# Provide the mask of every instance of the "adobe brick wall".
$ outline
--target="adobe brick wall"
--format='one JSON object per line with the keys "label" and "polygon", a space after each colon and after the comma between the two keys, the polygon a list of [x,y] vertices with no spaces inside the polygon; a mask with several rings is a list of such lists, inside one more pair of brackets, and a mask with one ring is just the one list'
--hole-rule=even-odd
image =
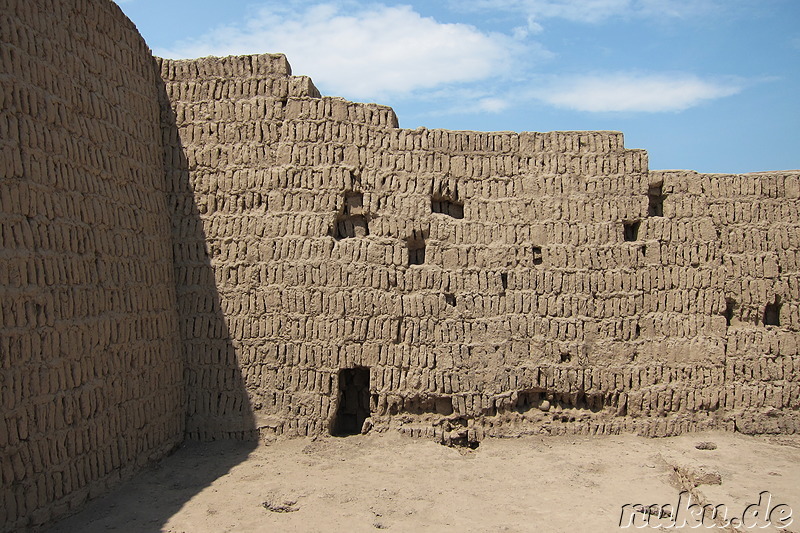
{"label": "adobe brick wall", "polygon": [[[654,437],[714,427],[754,433],[797,431],[800,400],[798,332],[798,172],[729,176],[648,170],[645,151],[626,149],[618,132],[486,133],[399,129],[391,108],[321,96],[307,77],[293,77],[283,55],[265,55],[161,62],[161,67],[186,162],[186,184],[171,204],[186,212],[196,206],[206,243],[175,249],[179,280],[200,277],[192,265],[206,252],[220,301],[258,431],[264,434],[325,434],[336,425],[341,368],[369,368],[369,424],[379,430],[393,428],[450,443],[475,443],[487,435],[636,432]],[[205,378],[187,384],[191,393],[211,398],[228,386],[201,352],[186,363]],[[189,425],[207,436],[231,429],[214,424],[214,401],[190,406]],[[202,296],[195,293],[180,306],[187,317],[195,315]],[[765,307],[780,298],[778,317],[764,322]]]}
{"label": "adobe brick wall", "polygon": [[0,367],[0,531],[36,526],[73,510],[153,458],[160,457],[184,438],[183,364],[179,357],[172,251],[166,200],[156,74],[148,47],[116,5],[108,1],[5,0],[0,3]]}
{"label": "adobe brick wall", "polygon": [[392,108],[321,96],[308,77],[294,77],[282,54],[177,61],[154,60],[132,23],[108,0],[8,0],[0,6],[0,470],[0,530],[35,527],[74,510],[86,500],[188,438],[209,440],[360,431],[362,426],[431,438],[446,444],[472,445],[491,435],[637,432],[655,437],[712,428],[754,433],[796,433],[800,427],[800,306],[800,171],[737,175],[702,175],[687,171],[649,171],[645,151],[626,149],[619,132],[481,133],[399,128]]}

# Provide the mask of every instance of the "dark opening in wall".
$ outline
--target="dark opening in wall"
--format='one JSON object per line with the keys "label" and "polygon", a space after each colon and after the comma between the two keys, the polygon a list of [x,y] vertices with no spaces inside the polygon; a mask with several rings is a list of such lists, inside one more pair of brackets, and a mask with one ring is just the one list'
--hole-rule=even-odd
{"label": "dark opening in wall", "polygon": [[545,391],[537,389],[525,389],[517,392],[516,400],[512,404],[512,409],[520,413],[523,413],[531,409],[539,407],[545,396]]}
{"label": "dark opening in wall", "polygon": [[370,397],[369,393],[370,377],[369,367],[356,367],[354,368],[340,369],[338,377],[338,406],[331,433],[336,436],[352,435],[361,433],[364,422],[370,415]]}
{"label": "dark opening in wall", "polygon": [[457,219],[463,219],[464,217],[463,203],[444,197],[434,195],[431,200],[431,209],[433,213],[438,213],[447,215]]}
{"label": "dark opening in wall", "polygon": [[563,363],[567,363],[571,361],[571,355],[567,352],[561,352],[560,355],[560,362]]}
{"label": "dark opening in wall", "polygon": [[432,396],[424,394],[415,396],[408,396],[404,398],[396,398],[392,403],[391,407],[387,404],[387,409],[386,413],[382,413],[378,402],[377,414],[380,415],[388,413],[393,414],[407,413],[417,415],[429,413],[450,416],[453,412],[452,398],[445,396]]}
{"label": "dark opening in wall", "polygon": [[345,193],[344,210],[344,215],[351,215],[362,214],[363,206],[363,193],[350,191]]}
{"label": "dark opening in wall", "polygon": [[358,192],[347,192],[344,198],[344,206],[336,220],[332,232],[335,239],[339,240],[347,238],[364,237],[369,235],[368,221],[363,206],[363,194]]}
{"label": "dark opening in wall", "polygon": [[447,416],[451,415],[454,411],[452,402],[452,398],[448,397],[438,397],[435,401],[435,413]]}
{"label": "dark opening in wall", "polygon": [[723,317],[724,315],[726,322],[726,326],[730,326],[734,315],[734,311],[736,303],[735,300],[728,298],[726,301],[726,306]]}
{"label": "dark opening in wall", "polygon": [[408,239],[407,240],[408,252],[409,256],[408,265],[422,265],[425,261],[425,241],[424,236],[416,234],[416,231],[414,236]]}
{"label": "dark opening in wall", "polygon": [[663,205],[665,196],[662,189],[662,184],[651,185],[648,192],[648,216],[655,217],[663,217]]}
{"label": "dark opening in wall", "polygon": [[500,276],[502,289],[505,291],[508,287],[508,274],[504,272],[500,274]]}
{"label": "dark opening in wall", "polygon": [[534,265],[540,265],[543,263],[542,248],[535,245],[532,249],[532,261]]}
{"label": "dark opening in wall", "polygon": [[764,325],[780,326],[780,313],[781,307],[780,296],[776,295],[773,303],[768,303],[765,307],[764,313],[763,320]]}
{"label": "dark opening in wall", "polygon": [[395,338],[394,342],[395,344],[399,344],[402,340],[403,336],[403,323],[404,319],[401,315],[397,320],[397,324],[395,334]]}
{"label": "dark opening in wall", "polygon": [[640,226],[640,221],[626,221],[623,224],[624,241],[631,242],[638,240],[638,234]]}
{"label": "dark opening in wall", "polygon": [[459,198],[457,185],[442,182],[440,183],[434,183],[431,188],[431,209],[433,213],[437,213],[444,214],[457,219],[464,219],[464,203]]}
{"label": "dark opening in wall", "polygon": [[335,239],[340,240],[346,238],[364,237],[370,234],[369,233],[368,224],[364,216],[356,215],[357,216],[345,217],[341,217],[337,219],[334,234]]}
{"label": "dark opening in wall", "polygon": [[448,436],[443,439],[442,444],[451,447],[455,447],[477,449],[481,445],[479,441],[470,439],[470,433],[468,429],[469,421],[463,417],[446,420],[442,427],[446,431]]}
{"label": "dark opening in wall", "polygon": [[456,299],[454,294],[447,293],[446,295],[445,293],[445,302],[450,306],[456,306]]}

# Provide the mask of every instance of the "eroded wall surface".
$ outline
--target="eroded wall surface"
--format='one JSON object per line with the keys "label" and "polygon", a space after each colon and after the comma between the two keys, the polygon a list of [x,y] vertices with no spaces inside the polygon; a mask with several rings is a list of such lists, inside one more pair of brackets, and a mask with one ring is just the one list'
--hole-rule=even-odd
{"label": "eroded wall surface", "polygon": [[460,444],[473,444],[487,435],[636,432],[656,436],[712,428],[757,432],[797,432],[800,395],[798,252],[799,173],[728,176],[648,171],[646,152],[625,148],[618,132],[487,133],[400,129],[391,108],[320,96],[308,78],[292,77],[283,55],[161,62],[161,69],[177,126],[171,140],[174,151],[183,155],[181,178],[172,182],[171,203],[178,213],[192,213],[192,223],[176,224],[175,261],[182,318],[202,315],[214,307],[195,281],[213,276],[230,341],[230,351],[197,349],[206,332],[199,326],[182,334],[190,376],[188,430],[201,437],[236,434],[237,429],[223,413],[238,413],[230,365],[241,370],[241,380],[261,434],[311,434],[358,430],[364,424]]}
{"label": "eroded wall surface", "polygon": [[626,149],[618,132],[487,133],[400,129],[391,108],[321,96],[308,78],[293,76],[282,54],[156,62],[135,29],[114,4],[104,0],[8,0],[0,5],[0,511],[2,529],[36,526],[73,510],[149,460],[160,457],[183,438],[246,438],[395,429],[450,444],[472,445],[491,435],[636,432],[654,437],[713,427],[752,433],[793,433],[800,428],[799,284],[800,175],[797,171],[731,176],[648,170],[645,151]]}
{"label": "eroded wall surface", "polygon": [[0,5],[0,530],[20,530],[69,512],[149,460],[164,454],[184,437],[183,365],[179,357],[171,240],[166,200],[156,73],[152,56],[135,28],[111,1],[4,0]]}

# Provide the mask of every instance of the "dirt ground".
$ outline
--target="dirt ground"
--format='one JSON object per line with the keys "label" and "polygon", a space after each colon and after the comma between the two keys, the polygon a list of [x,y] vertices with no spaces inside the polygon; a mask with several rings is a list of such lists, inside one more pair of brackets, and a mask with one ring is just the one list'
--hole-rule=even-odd
{"label": "dirt ground", "polygon": [[[394,434],[280,440],[269,445],[225,442],[184,444],[178,451],[54,527],[53,532],[158,531],[177,533],[244,531],[285,532],[370,532],[383,529],[399,532],[441,532],[618,531],[623,504],[679,504],[679,492],[690,488],[703,503],[726,504],[730,516],[740,516],[749,504],[758,503],[762,490],[771,493],[770,508],[786,503],[794,512],[793,523],[782,531],[800,531],[800,436],[754,437],[724,433],[702,433],[662,439],[648,439],[630,435],[607,437],[533,437],[485,440],[476,450],[455,449]],[[658,531],[658,522],[643,525]],[[774,524],[758,531],[776,531]]]}

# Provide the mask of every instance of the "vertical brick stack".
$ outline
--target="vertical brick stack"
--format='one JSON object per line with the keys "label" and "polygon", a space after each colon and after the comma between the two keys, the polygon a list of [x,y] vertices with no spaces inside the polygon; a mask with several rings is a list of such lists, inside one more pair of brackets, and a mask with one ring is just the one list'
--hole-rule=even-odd
{"label": "vertical brick stack", "polygon": [[[258,334],[260,317],[265,309],[265,287],[246,285],[255,282],[256,268],[249,263],[259,252],[258,238],[278,233],[280,221],[266,217],[267,201],[274,184],[270,170],[275,164],[275,148],[282,109],[281,94],[316,94],[308,79],[290,79],[288,63],[283,56],[268,56],[171,62],[158,59],[162,75],[173,81],[165,86],[162,128],[167,163],[168,201],[173,210],[172,224],[182,358],[186,363],[187,416],[186,435],[198,439],[254,438],[257,434],[247,390],[254,386],[252,374],[247,386],[242,379],[242,369],[256,363],[254,351],[263,343]],[[223,79],[227,72],[237,73],[236,79]]]}
{"label": "vertical brick stack", "polygon": [[673,201],[667,203],[670,217],[679,220],[702,220],[706,233],[712,237],[716,248],[714,263],[718,273],[710,313],[717,316],[719,331],[724,331],[725,381],[721,407],[730,414],[737,430],[749,433],[773,433],[796,432],[800,427],[800,372],[800,349],[797,332],[800,327],[800,264],[797,257],[800,244],[800,176],[798,172],[772,172],[743,175],[704,175],[683,171],[651,172],[652,179],[661,180],[670,187]]}
{"label": "vertical brick stack", "polygon": [[[175,248],[180,280],[200,277],[192,265],[212,269],[231,344],[258,428],[263,433],[306,435],[331,431],[338,408],[340,370],[369,367],[370,422],[377,430],[390,428],[447,442],[473,443],[490,434],[638,432],[647,435],[668,435],[696,429],[723,428],[754,432],[795,432],[798,428],[800,362],[796,348],[798,325],[798,173],[717,177],[677,172],[649,172],[644,151],[625,149],[617,132],[487,133],[398,129],[392,109],[320,96],[307,78],[292,76],[282,55],[161,62],[187,170],[178,211],[196,211],[206,241],[190,248],[192,254],[209,254],[207,264]],[[231,383],[211,359],[198,352],[187,363],[205,377],[188,385],[211,400]],[[189,407],[208,437],[229,430],[215,427],[214,401]],[[180,306],[187,317],[196,314],[204,299],[196,294]],[[771,301],[779,316],[765,319],[765,308]]]}
{"label": "vertical brick stack", "polygon": [[156,77],[151,54],[134,27],[111,1],[4,0],[0,5],[0,531],[36,526],[72,510],[152,458],[163,455],[184,437],[183,366],[179,358],[169,218],[165,196]]}

